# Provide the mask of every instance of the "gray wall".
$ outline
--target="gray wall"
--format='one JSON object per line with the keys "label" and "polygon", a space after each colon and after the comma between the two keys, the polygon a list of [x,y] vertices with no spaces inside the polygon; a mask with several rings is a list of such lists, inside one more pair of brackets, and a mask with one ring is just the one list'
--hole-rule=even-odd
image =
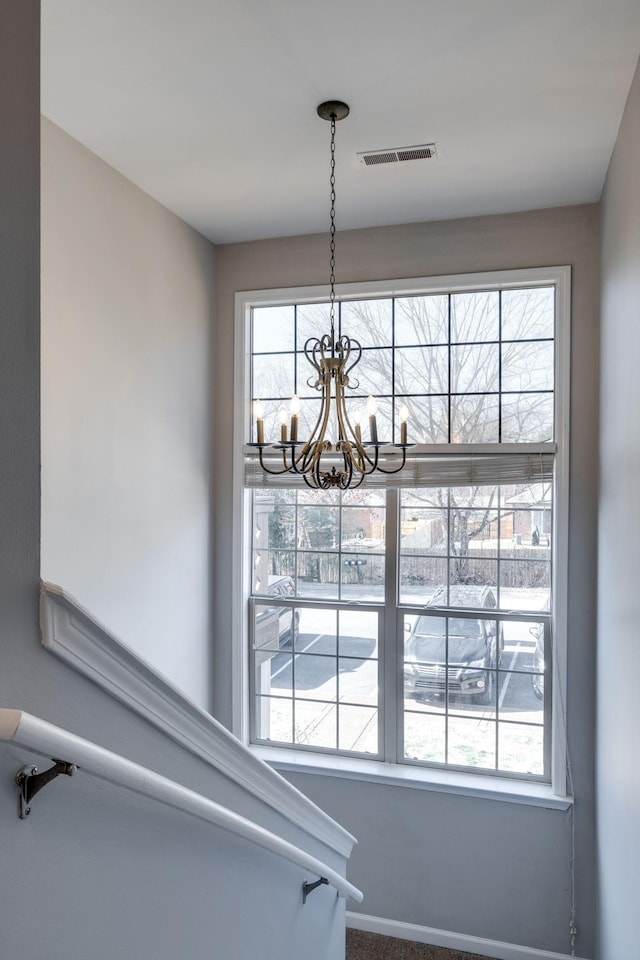
{"label": "gray wall", "polygon": [[48,120],[42,120],[42,577],[63,587],[112,632],[205,708],[210,707],[209,538],[209,333],[212,325],[214,246]]}
{"label": "gray wall", "polygon": [[[568,953],[569,898],[568,893],[569,825],[564,813],[310,775],[291,775],[292,781],[359,837],[349,873],[365,892],[364,913]],[[589,958],[593,949],[594,877],[593,815],[594,641],[596,576],[598,235],[599,215],[597,206],[581,206],[503,216],[352,231],[338,234],[338,280],[343,282],[566,264],[573,266],[573,298],[569,579],[569,742],[573,762],[576,799],[578,954]],[[217,717],[230,724],[231,612],[231,573],[227,560],[231,549],[232,433],[228,398],[232,395],[233,293],[242,290],[327,282],[327,238],[323,235],[222,246],[216,249],[215,441],[220,457],[215,486],[215,703]]]}
{"label": "gray wall", "polygon": [[638,371],[638,351],[640,320],[640,67],[630,92],[602,197],[602,254],[599,545],[598,636],[597,783],[600,928],[600,955],[603,960],[616,960],[638,954],[637,907],[640,884],[640,770],[638,766],[638,739],[640,735],[640,699],[636,678],[640,672],[640,598],[637,581],[640,559],[640,382]]}
{"label": "gray wall", "polygon": [[[0,956],[5,960],[111,960],[128,957],[157,960],[259,957],[266,960],[305,955],[321,960],[338,960],[342,952],[343,905],[324,887],[305,908],[300,904],[301,871],[287,865],[275,875],[273,858],[189,817],[174,814],[83,775],[55,782],[36,798],[29,821],[18,820],[15,773],[35,755],[0,742]],[[40,399],[39,394],[39,5],[36,0],[0,3],[0,460],[0,706],[24,709],[99,743],[222,802],[323,857],[326,849],[165,737],[46,652],[40,645],[38,628]],[[246,904],[254,909],[254,922],[245,922]]]}

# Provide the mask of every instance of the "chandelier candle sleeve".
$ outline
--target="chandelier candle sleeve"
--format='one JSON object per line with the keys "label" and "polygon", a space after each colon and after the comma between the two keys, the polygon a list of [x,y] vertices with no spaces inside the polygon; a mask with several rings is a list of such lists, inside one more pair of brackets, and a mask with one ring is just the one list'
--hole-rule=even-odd
{"label": "chandelier candle sleeve", "polygon": [[280,437],[281,443],[286,444],[287,442],[287,415],[284,409],[280,411],[280,420],[281,424]]}
{"label": "chandelier candle sleeve", "polygon": [[354,425],[355,435],[356,441],[359,446],[362,446],[361,423],[361,414],[359,410],[354,413]]}
{"label": "chandelier candle sleeve", "polygon": [[377,405],[375,399],[371,396],[368,397],[367,408],[369,418],[370,436],[370,441],[372,445],[378,444],[378,437],[376,417]]}
{"label": "chandelier candle sleeve", "polygon": [[291,412],[290,435],[291,442],[296,443],[298,439],[298,417],[300,410],[300,400],[298,396],[294,395],[291,400]]}
{"label": "chandelier candle sleeve", "polygon": [[403,405],[400,409],[401,430],[400,445],[407,445],[407,423],[409,415],[409,411],[407,406]]}
{"label": "chandelier candle sleeve", "polygon": [[260,400],[256,400],[254,403],[254,415],[256,419],[257,441],[258,444],[264,444],[264,406]]}

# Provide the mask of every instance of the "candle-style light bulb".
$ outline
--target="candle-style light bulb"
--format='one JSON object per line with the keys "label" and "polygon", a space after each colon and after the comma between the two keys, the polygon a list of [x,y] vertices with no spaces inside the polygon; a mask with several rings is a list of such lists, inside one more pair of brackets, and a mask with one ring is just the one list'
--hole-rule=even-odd
{"label": "candle-style light bulb", "polygon": [[361,426],[362,412],[358,409],[353,413],[354,426],[356,441],[358,445],[362,446]]}
{"label": "candle-style light bulb", "polygon": [[257,440],[258,444],[264,444],[264,405],[261,400],[257,399],[254,401],[253,408],[254,416],[256,420]]}
{"label": "candle-style light bulb", "polygon": [[291,442],[293,443],[297,442],[298,436],[298,415],[300,411],[300,398],[295,394],[291,399],[290,403],[291,415]]}
{"label": "candle-style light bulb", "polygon": [[281,426],[281,443],[287,443],[287,413],[285,409],[281,409],[279,415],[280,422]]}
{"label": "candle-style light bulb", "polygon": [[378,442],[377,424],[376,420],[377,402],[373,396],[369,396],[367,402],[367,411],[369,416],[370,438],[371,444],[377,444]]}
{"label": "candle-style light bulb", "polygon": [[406,446],[407,444],[407,423],[409,415],[409,410],[406,404],[403,404],[400,409],[401,433],[400,441],[401,445]]}

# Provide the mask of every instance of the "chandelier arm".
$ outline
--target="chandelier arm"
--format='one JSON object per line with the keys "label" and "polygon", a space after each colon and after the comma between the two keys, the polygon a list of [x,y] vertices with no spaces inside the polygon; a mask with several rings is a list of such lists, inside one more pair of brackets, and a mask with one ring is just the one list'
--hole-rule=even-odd
{"label": "chandelier arm", "polygon": [[[310,448],[317,442],[314,438],[323,434],[319,429],[325,410],[325,406],[326,386],[323,381],[322,386],[322,394],[320,411],[315,424],[311,432],[307,441],[304,445],[299,455],[296,459],[296,465],[304,461]],[[323,425],[326,428],[327,416]]]}
{"label": "chandelier arm", "polygon": [[[358,454],[360,462],[363,464],[362,469],[364,473],[364,457],[371,463],[361,442],[358,441],[353,425],[351,423],[346,406],[344,392],[344,387],[341,383],[340,388],[340,396],[343,403],[336,401],[339,419],[341,428],[345,437],[351,437],[350,443],[356,450]],[[357,467],[360,473],[361,468]],[[357,461],[353,458],[355,463]]]}
{"label": "chandelier arm", "polygon": [[343,483],[341,486],[342,489],[346,489],[350,487],[353,478],[354,468],[355,467],[350,452],[343,454],[343,461],[345,465],[346,478],[344,473],[343,476]]}
{"label": "chandelier arm", "polygon": [[261,444],[259,448],[259,460],[261,468],[263,469],[265,473],[275,476],[282,475],[290,471],[290,467],[287,465],[286,456],[286,450],[283,448],[282,452],[284,465],[284,469],[274,470],[266,466],[263,459],[263,448]]}
{"label": "chandelier arm", "polygon": [[381,466],[376,467],[381,472],[388,475],[392,475],[397,473],[401,471],[406,463],[406,454],[407,450],[406,446],[403,446],[403,456],[401,464],[394,469],[385,469]]}
{"label": "chandelier arm", "polygon": [[[331,410],[331,380],[329,372],[326,367],[323,369],[322,392],[322,403],[320,415],[318,419],[322,421],[317,435],[319,439],[315,441],[316,445],[323,445],[326,441],[324,440]],[[315,430],[311,437],[316,435]]]}
{"label": "chandelier arm", "polygon": [[377,468],[379,457],[379,450],[380,444],[375,444],[374,449],[375,453],[373,458],[370,457],[366,450],[364,446],[361,446],[362,454],[364,458],[369,465],[369,469],[366,471],[366,475],[370,474]]}
{"label": "chandelier arm", "polygon": [[365,478],[369,474],[365,473],[361,473],[359,478],[355,483],[351,483],[350,485],[350,489],[356,489],[360,486],[361,486]]}
{"label": "chandelier arm", "polygon": [[361,360],[362,348],[359,341],[343,336],[340,340],[346,340],[349,345],[348,352],[345,359],[348,360],[351,353],[357,351],[356,359],[344,370],[344,375],[348,380],[348,375]]}

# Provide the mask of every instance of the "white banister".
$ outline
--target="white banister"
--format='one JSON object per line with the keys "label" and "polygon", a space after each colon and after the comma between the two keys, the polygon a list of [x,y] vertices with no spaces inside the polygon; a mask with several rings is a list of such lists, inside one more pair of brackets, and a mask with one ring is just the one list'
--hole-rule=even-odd
{"label": "white banister", "polygon": [[220,827],[243,838],[328,881],[342,897],[361,903],[364,894],[333,869],[304,851],[260,826],[213,801],[155,772],[23,711],[0,708],[0,739],[4,740],[42,755],[76,765],[78,770],[125,788]]}

